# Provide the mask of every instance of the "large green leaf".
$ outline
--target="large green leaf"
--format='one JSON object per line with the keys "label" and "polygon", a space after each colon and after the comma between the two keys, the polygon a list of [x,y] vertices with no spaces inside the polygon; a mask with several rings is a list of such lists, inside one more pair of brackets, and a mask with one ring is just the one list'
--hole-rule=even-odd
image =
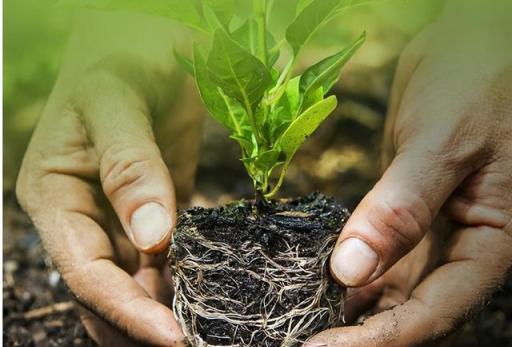
{"label": "large green leaf", "polygon": [[329,115],[335,108],[337,104],[337,100],[335,96],[331,96],[312,106],[294,120],[282,135],[277,144],[286,156],[286,161],[289,162],[299,147],[300,147],[307,137],[311,135],[317,128]]}
{"label": "large green leaf", "polygon": [[200,14],[191,0],[83,0],[79,1],[73,0],[59,0],[56,5],[77,5],[84,7],[90,7],[99,9],[114,10],[119,10],[144,13],[165,17],[180,22],[197,29],[204,30]]}
{"label": "large green leaf", "polygon": [[364,42],[366,38],[366,34],[364,33],[348,47],[333,55],[324,59],[308,68],[301,76],[299,87],[300,93],[306,100],[313,93],[315,93],[321,86],[324,94],[329,91],[339,78],[340,72],[342,68]]}
{"label": "large green leaf", "polygon": [[335,10],[344,2],[350,2],[350,0],[314,0],[303,9],[287,29],[286,32],[286,39],[292,47],[295,55],[298,55],[299,51],[320,26],[330,19]]}
{"label": "large green leaf", "polygon": [[228,36],[224,31],[219,29],[215,33],[212,48],[209,55],[207,64],[210,78],[229,96],[237,100],[247,108],[253,108],[262,98],[266,90],[272,83],[272,78],[270,72],[262,62],[248,51],[232,40]]}
{"label": "large green leaf", "polygon": [[[261,47],[258,42],[258,25],[254,19],[249,19],[244,22],[244,24],[237,29],[232,33],[232,38],[239,44],[245,48],[255,56],[260,57],[262,52],[261,51]],[[279,50],[277,50],[268,55],[268,66],[273,66],[279,57]],[[272,34],[268,30],[266,39],[267,49],[275,46],[276,42]]]}
{"label": "large green leaf", "polygon": [[214,83],[209,79],[207,67],[205,60],[197,46],[194,46],[194,55],[195,77],[199,92],[204,104],[214,119],[229,129],[235,134],[240,135],[242,127],[242,122],[245,116],[243,108],[234,101],[229,99],[228,96],[224,95]]}

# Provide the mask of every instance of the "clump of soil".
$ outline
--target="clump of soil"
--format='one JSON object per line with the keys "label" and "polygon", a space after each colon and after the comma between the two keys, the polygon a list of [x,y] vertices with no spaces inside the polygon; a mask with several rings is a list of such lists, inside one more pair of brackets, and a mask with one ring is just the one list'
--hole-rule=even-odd
{"label": "clump of soil", "polygon": [[275,202],[257,211],[252,202],[242,201],[215,209],[193,208],[186,211],[180,216],[170,251],[171,265],[174,274],[175,288],[174,310],[192,346],[244,346],[287,347],[300,346],[307,338],[327,328],[340,325],[343,319],[343,288],[336,284],[329,274],[328,259],[339,233],[349,216],[348,211],[332,199],[315,192],[305,198]]}

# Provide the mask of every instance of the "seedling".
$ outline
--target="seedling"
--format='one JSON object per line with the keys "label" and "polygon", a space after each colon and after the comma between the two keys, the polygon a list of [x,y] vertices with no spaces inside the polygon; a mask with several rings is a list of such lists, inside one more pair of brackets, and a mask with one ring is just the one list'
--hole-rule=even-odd
{"label": "seedling", "polygon": [[[253,182],[257,198],[267,200],[275,196],[282,185],[288,168],[296,152],[304,142],[331,113],[337,106],[336,96],[327,95],[340,76],[341,69],[365,41],[364,33],[347,47],[307,68],[301,75],[293,75],[301,52],[318,29],[344,9],[367,3],[373,0],[307,0],[289,1],[290,5],[296,3],[296,16],[287,28],[283,38],[276,39],[269,29],[268,23],[272,16],[272,0],[150,0],[146,1],[128,0],[86,0],[81,3],[105,9],[140,11],[169,18],[182,23],[200,33],[205,44],[194,43],[192,58],[175,51],[176,60],[190,73],[194,75],[202,100],[213,118],[228,129],[231,138],[240,144],[242,162]],[[292,52],[282,70],[275,66],[281,52],[286,49]],[[75,0],[60,0],[60,3],[71,3]]]}
{"label": "seedling", "polygon": [[[298,149],[337,106],[336,96],[326,96],[339,78],[341,69],[366,39],[364,33],[349,46],[309,67],[301,75],[293,76],[295,65],[301,51],[319,27],[333,17],[338,11],[347,6],[350,1],[328,0],[300,1],[298,7],[299,13],[287,29],[283,40],[275,40],[267,25],[271,13],[268,0],[252,0],[252,13],[240,26],[233,28],[235,1],[223,0],[203,2],[202,10],[209,26],[201,28],[212,35],[211,46],[207,52],[197,43],[193,50],[193,60],[188,60],[177,53],[178,59],[188,70],[193,72],[203,101],[210,114],[230,131],[230,137],[240,145],[242,156],[241,160],[253,182],[258,198],[269,199],[275,196],[282,184],[288,167]],[[285,39],[293,51],[283,70],[274,67]],[[273,173],[277,173],[277,179],[273,181]]]}

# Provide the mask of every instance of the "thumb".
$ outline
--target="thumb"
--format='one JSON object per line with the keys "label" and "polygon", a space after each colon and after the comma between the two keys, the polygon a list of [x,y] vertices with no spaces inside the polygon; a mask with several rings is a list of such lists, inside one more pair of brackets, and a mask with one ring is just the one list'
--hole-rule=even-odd
{"label": "thumb", "polygon": [[108,80],[102,84],[111,86],[95,94],[93,100],[89,102],[83,111],[87,129],[98,155],[102,188],[113,207],[127,235],[136,248],[147,253],[155,253],[164,249],[168,244],[172,228],[176,219],[176,206],[174,189],[168,169],[155,142],[151,125],[148,108],[135,92],[115,80]]}
{"label": "thumb", "polygon": [[453,161],[447,160],[445,156],[435,155],[430,151],[422,149],[399,152],[374,188],[364,198],[358,206],[344,228],[331,257],[331,272],[336,279],[347,286],[362,286],[375,280],[419,243],[425,234],[442,205],[468,172],[463,168],[456,168]]}

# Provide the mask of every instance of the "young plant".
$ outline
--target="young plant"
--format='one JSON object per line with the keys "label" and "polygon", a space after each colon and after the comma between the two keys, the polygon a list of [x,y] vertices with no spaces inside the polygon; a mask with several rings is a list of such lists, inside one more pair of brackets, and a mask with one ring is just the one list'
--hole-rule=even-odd
{"label": "young plant", "polygon": [[[282,72],[274,67],[279,55],[280,45],[268,30],[269,7],[267,0],[253,0],[252,14],[243,24],[231,31],[230,22],[233,14],[222,9],[230,1],[206,1],[204,13],[211,13],[210,28],[213,32],[211,47],[207,53],[198,44],[194,46],[193,61],[188,62],[182,57],[178,58],[193,70],[202,99],[210,114],[230,131],[230,137],[239,143],[242,155],[241,160],[253,182],[258,197],[266,199],[272,198],[282,185],[287,169],[294,155],[305,140],[336,107],[336,96],[325,96],[339,78],[341,69],[366,39],[364,33],[350,45],[339,52],[318,62],[304,71],[302,75],[292,77],[295,64],[301,50],[317,29],[345,6],[346,2],[338,0],[299,1],[300,12],[286,30],[286,40],[292,48],[292,55]],[[277,180],[272,179],[277,171]]]}
{"label": "young plant", "polygon": [[[195,77],[201,97],[210,114],[230,131],[230,137],[239,143],[241,150],[241,160],[253,182],[258,199],[266,200],[275,196],[282,184],[287,170],[294,155],[307,137],[311,135],[337,106],[336,96],[326,96],[339,77],[341,69],[366,39],[364,33],[347,47],[309,67],[300,76],[293,76],[294,68],[301,50],[320,27],[345,8],[367,3],[373,0],[296,0],[296,16],[286,30],[284,39],[277,41],[268,28],[272,0],[143,0],[84,0],[91,5],[106,9],[139,11],[164,16],[180,22],[204,34],[209,45],[208,49],[199,44],[194,44],[192,60],[175,51],[176,59]],[[281,48],[285,42],[291,47],[291,56],[282,71],[275,67]],[[241,16],[236,14],[238,7],[243,7],[245,13]],[[59,0],[65,4],[74,0]]]}

